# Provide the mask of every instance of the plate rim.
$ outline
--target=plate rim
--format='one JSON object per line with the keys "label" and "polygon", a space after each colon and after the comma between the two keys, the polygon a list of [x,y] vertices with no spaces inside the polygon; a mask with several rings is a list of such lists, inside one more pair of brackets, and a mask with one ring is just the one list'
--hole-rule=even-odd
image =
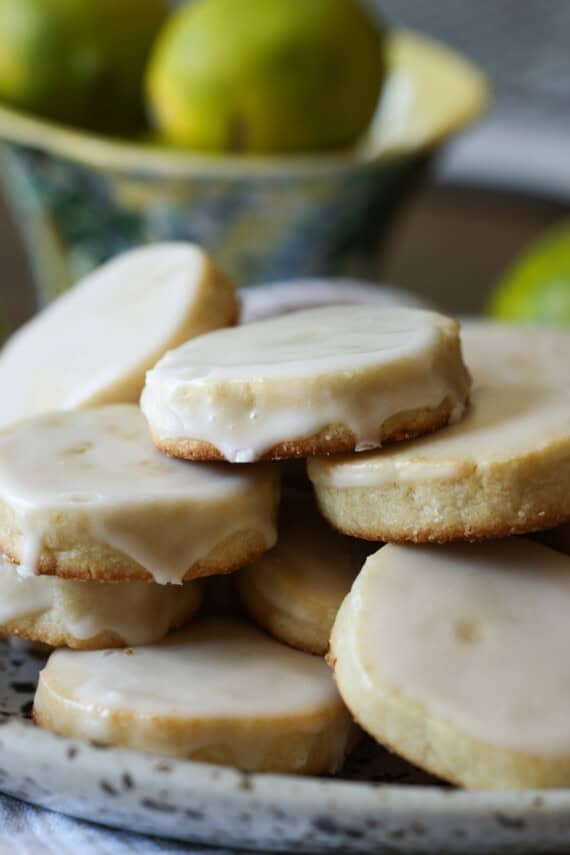
{"label": "plate rim", "polygon": [[[56,744],[64,749],[77,748],[92,761],[93,765],[98,765],[102,752],[125,765],[140,765],[143,772],[154,773],[157,765],[167,766],[173,778],[187,778],[186,783],[207,792],[229,789],[255,792],[257,801],[289,800],[293,804],[308,804],[308,799],[324,790],[350,799],[367,794],[374,794],[374,803],[378,804],[378,793],[382,794],[386,802],[398,801],[400,808],[392,803],[391,808],[404,811],[417,810],[440,812],[442,806],[446,815],[461,815],[474,810],[482,812],[516,809],[519,813],[524,805],[525,813],[535,810],[542,813],[570,811],[570,789],[472,790],[449,788],[445,786],[397,784],[345,779],[335,777],[299,776],[283,774],[246,772],[233,768],[113,746],[101,745],[79,738],[63,736],[43,730],[32,722],[5,715],[0,720],[0,735],[11,734],[9,752],[14,755],[21,754],[27,757],[33,752],[38,762],[52,760]],[[0,747],[4,753],[8,747],[1,738]]]}

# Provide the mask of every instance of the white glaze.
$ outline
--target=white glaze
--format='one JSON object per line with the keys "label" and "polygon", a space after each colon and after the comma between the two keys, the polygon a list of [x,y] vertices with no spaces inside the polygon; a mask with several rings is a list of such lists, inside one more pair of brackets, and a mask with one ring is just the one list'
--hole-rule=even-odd
{"label": "white glaze", "polygon": [[128,645],[146,644],[165,635],[172,624],[174,617],[184,613],[186,604],[189,612],[193,605],[199,603],[199,595],[196,590],[196,583],[189,583],[175,588],[144,582],[111,583],[83,582],[44,576],[21,576],[16,567],[0,554],[0,624],[8,624],[33,615],[40,616],[50,611],[62,634],[68,634],[79,640],[88,640],[106,632],[114,632]]}
{"label": "white glaze", "polygon": [[276,471],[268,466],[238,468],[220,464],[204,464],[176,461],[159,453],[150,440],[144,419],[135,405],[116,405],[85,411],[52,413],[14,426],[0,433],[0,497],[14,512],[21,535],[18,553],[22,573],[36,573],[39,554],[45,539],[61,515],[102,542],[123,552],[143,566],[158,583],[179,583],[188,569],[230,535],[251,528],[262,533],[269,548],[277,539],[272,516],[277,498]]}
{"label": "white glaze", "polygon": [[377,447],[380,426],[393,415],[420,408],[435,408],[447,398],[453,403],[455,420],[461,416],[469,384],[458,348],[454,346],[455,327],[452,321],[434,313],[409,309],[388,309],[369,306],[339,306],[311,310],[205,335],[167,354],[148,374],[140,405],[156,438],[166,440],[195,439],[213,444],[229,461],[244,462],[255,460],[280,442],[311,436],[328,426],[340,424],[353,433],[358,448]]}
{"label": "white glaze", "polygon": [[11,338],[0,354],[0,425],[55,409],[70,409],[119,401],[138,401],[145,371],[169,348],[183,340],[181,333],[195,307],[202,279],[209,275],[207,257],[198,247],[184,243],[165,243],[142,248],[123,254],[91,274],[37,315]]}
{"label": "white glaze", "polygon": [[557,387],[570,385],[570,330],[547,327],[518,326],[475,320],[462,322],[461,334],[464,356],[476,384],[489,383],[493,384],[502,383],[506,384],[521,383],[525,385],[552,385]]}
{"label": "white glaze", "polygon": [[342,707],[331,673],[323,660],[282,645],[245,623],[220,619],[201,622],[171,635],[158,644],[137,648],[128,657],[121,651],[56,651],[51,657],[42,676],[43,682],[69,703],[81,705],[105,729],[105,718],[109,711],[124,710],[135,716],[179,717],[189,721],[210,717],[229,720],[237,718],[256,719],[310,714],[327,707]]}
{"label": "white glaze", "polygon": [[340,488],[379,486],[396,482],[412,483],[419,479],[456,480],[492,464],[514,460],[547,448],[566,447],[570,433],[570,392],[545,386],[528,386],[521,384],[483,386],[473,389],[470,408],[461,423],[409,442],[399,443],[364,456],[340,456],[309,461],[310,478],[319,484]]}
{"label": "white glaze", "polygon": [[[50,579],[43,580],[39,577],[24,577],[19,574],[16,567],[0,554],[0,624],[4,624],[36,614],[48,611],[52,603],[52,591],[49,586]],[[42,584],[46,580],[48,584]]]}
{"label": "white glaze", "polygon": [[368,560],[349,596],[350,631],[343,643],[352,646],[353,662],[362,672],[363,685],[380,696],[393,692],[425,709],[426,716],[435,717],[484,742],[501,748],[545,755],[570,755],[570,667],[566,653],[570,642],[570,559],[531,541],[515,538],[495,543],[446,546],[386,546]]}

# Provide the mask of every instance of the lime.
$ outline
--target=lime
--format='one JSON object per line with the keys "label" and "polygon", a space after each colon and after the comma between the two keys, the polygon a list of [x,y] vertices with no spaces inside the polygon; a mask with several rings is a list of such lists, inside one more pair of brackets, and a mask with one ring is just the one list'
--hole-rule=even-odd
{"label": "lime", "polygon": [[198,0],[182,6],[167,23],[153,52],[147,80],[147,92],[155,124],[170,142],[203,151],[284,152],[318,150],[349,145],[367,128],[377,104],[384,73],[384,38],[381,30],[357,0]]}
{"label": "lime", "polygon": [[501,281],[493,294],[489,304],[489,313],[496,319],[564,325],[570,324],[570,223],[566,222],[549,231],[530,246],[516,262]]}
{"label": "lime", "polygon": [[20,109],[64,122],[108,132],[127,132],[139,125],[144,115],[142,85],[145,67],[152,44],[167,13],[167,0],[37,0],[0,0],[0,100]]}

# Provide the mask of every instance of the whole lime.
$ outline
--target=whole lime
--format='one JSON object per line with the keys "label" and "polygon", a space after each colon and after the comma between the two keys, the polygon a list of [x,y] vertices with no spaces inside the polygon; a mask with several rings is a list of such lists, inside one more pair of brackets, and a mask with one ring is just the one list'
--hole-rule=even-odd
{"label": "whole lime", "polygon": [[0,0],[0,100],[22,110],[99,131],[127,132],[137,127],[144,116],[143,76],[149,53],[156,35],[168,12],[167,0]]}
{"label": "whole lime", "polygon": [[147,77],[147,92],[154,121],[166,139],[175,144],[210,152],[285,152],[312,151],[350,145],[367,127],[375,111],[385,71],[383,31],[356,0],[198,0],[182,6],[167,23],[154,49]]}
{"label": "whole lime", "polygon": [[521,322],[531,322],[564,325],[570,325],[570,222],[565,223],[549,231],[530,246],[507,272],[492,295],[489,305],[489,312],[494,318]]}

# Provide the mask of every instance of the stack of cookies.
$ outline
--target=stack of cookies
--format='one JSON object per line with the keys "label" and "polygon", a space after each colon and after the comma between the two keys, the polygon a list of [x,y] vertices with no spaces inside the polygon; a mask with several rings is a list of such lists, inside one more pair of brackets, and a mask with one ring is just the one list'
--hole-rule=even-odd
{"label": "stack of cookies", "polygon": [[[570,352],[570,336],[498,330],[476,323],[465,331],[465,349],[475,384],[464,364],[458,323],[434,312],[372,305],[327,306],[232,328],[238,309],[234,288],[199,248],[169,243],[130,253],[102,268],[46,310],[12,339],[0,356],[0,508],[0,631],[57,646],[40,676],[34,711],[36,723],[58,733],[258,771],[317,773],[337,771],[358,739],[357,722],[380,742],[434,773],[467,786],[555,786],[570,782],[570,732],[564,721],[567,671],[557,652],[566,637],[562,612],[570,598],[570,559],[563,555],[564,530],[547,535],[558,550],[514,535],[549,529],[570,519],[570,397],[560,365]],[[315,494],[290,462],[306,459]],[[292,478],[297,489],[286,489],[277,526],[281,474]],[[200,613],[206,578],[219,586]]]}
{"label": "stack of cookies", "polygon": [[[342,532],[388,543],[366,562],[336,618],[328,657],[344,700],[362,726],[378,740],[417,765],[461,786],[493,789],[567,787],[570,783],[569,671],[564,656],[570,607],[570,539],[567,526],[554,527],[570,520],[570,385],[568,381],[569,333],[501,328],[473,322],[462,331],[465,356],[474,378],[470,407],[462,421],[434,435],[359,457],[348,456],[310,461],[309,471],[323,515]],[[532,539],[514,536],[543,532]]]}
{"label": "stack of cookies", "polygon": [[201,604],[202,592],[191,580],[208,573],[227,572],[262,554],[275,540],[274,518],[279,494],[274,472],[256,467],[239,476],[222,468],[187,467],[156,452],[137,404],[146,370],[171,347],[196,335],[232,322],[238,310],[234,287],[197,247],[172,244],[138,250],[106,265],[33,319],[7,343],[0,357],[1,423],[5,426],[0,435],[0,631],[56,646],[98,648],[142,644],[158,640],[191,618]]}

